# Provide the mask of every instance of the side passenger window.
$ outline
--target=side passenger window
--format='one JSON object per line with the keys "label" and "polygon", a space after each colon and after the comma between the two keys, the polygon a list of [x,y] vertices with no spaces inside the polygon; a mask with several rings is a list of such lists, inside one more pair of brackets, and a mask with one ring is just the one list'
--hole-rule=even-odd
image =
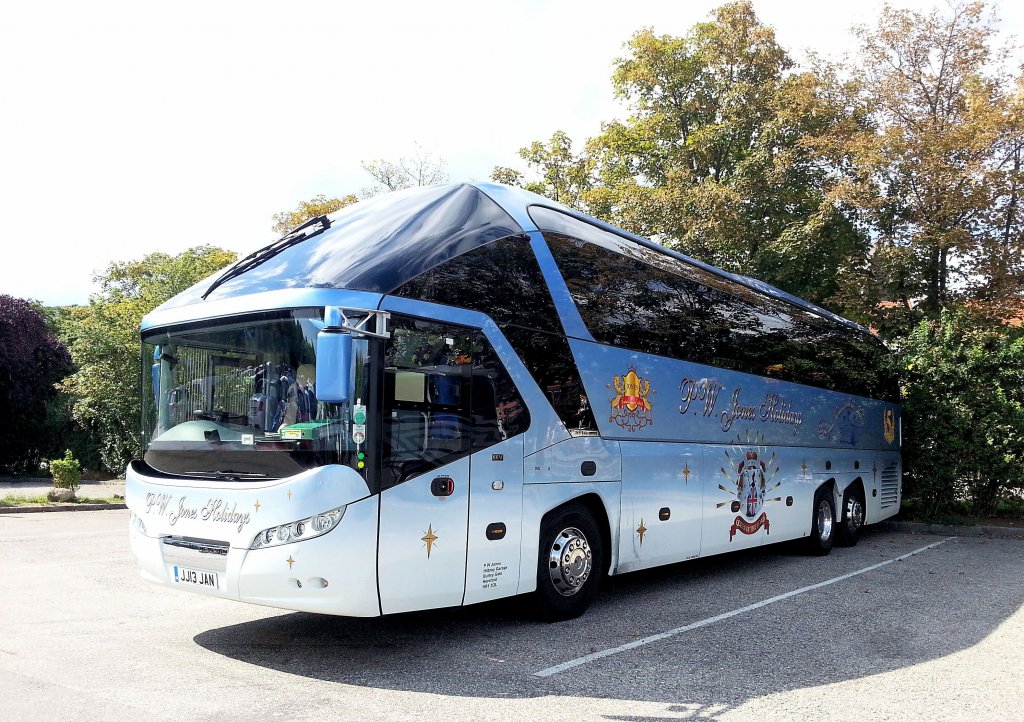
{"label": "side passenger window", "polygon": [[506,371],[480,332],[460,327],[393,317],[391,338],[386,345],[384,384],[382,486],[386,488],[403,482],[524,431],[529,423],[528,411]]}

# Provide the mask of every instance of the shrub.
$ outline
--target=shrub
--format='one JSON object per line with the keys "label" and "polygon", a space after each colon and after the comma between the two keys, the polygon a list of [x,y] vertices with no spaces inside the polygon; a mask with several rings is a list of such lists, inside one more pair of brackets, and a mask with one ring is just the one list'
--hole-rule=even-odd
{"label": "shrub", "polygon": [[59,459],[50,461],[50,468],[55,487],[68,489],[74,493],[78,488],[81,477],[81,469],[78,460],[74,458],[71,450],[67,450],[63,459]]}
{"label": "shrub", "polygon": [[990,324],[963,310],[943,312],[939,320],[922,322],[907,338],[901,356],[904,385],[904,426],[905,496],[919,501],[921,513],[931,516],[954,510],[958,502],[966,502],[975,515],[994,515],[1001,500],[1017,497],[1024,488],[1024,355],[1024,334],[1021,330]]}
{"label": "shrub", "polygon": [[50,406],[57,393],[53,386],[71,370],[71,358],[65,345],[56,338],[41,309],[31,302],[0,293],[0,420],[0,473],[30,474],[38,469],[42,458],[59,452],[60,447],[54,444]]}

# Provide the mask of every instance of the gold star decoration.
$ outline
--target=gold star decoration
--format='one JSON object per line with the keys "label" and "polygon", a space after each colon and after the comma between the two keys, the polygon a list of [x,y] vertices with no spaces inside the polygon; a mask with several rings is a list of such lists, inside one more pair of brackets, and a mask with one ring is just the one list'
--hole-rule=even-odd
{"label": "gold star decoration", "polygon": [[428,525],[428,529],[424,536],[420,539],[425,543],[427,550],[427,555],[429,560],[433,544],[439,539],[432,529],[432,525]]}
{"label": "gold star decoration", "polygon": [[287,493],[288,498],[289,500],[291,499],[293,494],[291,490],[290,489]]}
{"label": "gold star decoration", "polygon": [[287,560],[286,560],[289,566],[290,570],[295,562],[295,561],[290,554]]}
{"label": "gold star decoration", "polygon": [[689,468],[687,463],[686,463],[682,472],[684,477],[684,483],[688,484],[688,477],[693,472]]}
{"label": "gold star decoration", "polygon": [[806,478],[807,472],[808,467],[805,459],[802,463],[801,468],[803,473],[803,477]]}
{"label": "gold star decoration", "polygon": [[640,544],[642,547],[645,533],[649,530],[645,526],[642,518],[640,524],[636,531],[639,536]]}
{"label": "gold star decoration", "polygon": [[260,506],[261,506],[258,500],[257,499],[254,505],[256,512],[258,513]]}

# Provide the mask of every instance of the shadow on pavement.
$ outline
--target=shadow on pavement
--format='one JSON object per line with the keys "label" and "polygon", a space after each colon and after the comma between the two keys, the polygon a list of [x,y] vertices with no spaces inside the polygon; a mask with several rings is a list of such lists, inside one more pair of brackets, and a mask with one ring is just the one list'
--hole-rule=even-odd
{"label": "shadow on pavement", "polygon": [[294,612],[197,634],[194,641],[203,648],[247,663],[320,680],[376,688],[459,696],[519,698],[558,695],[649,701],[668,704],[666,719],[710,718],[749,699],[772,693],[832,683],[902,668],[955,653],[980,642],[1021,606],[1024,571],[1020,541],[953,541],[907,560],[668,639],[606,658],[544,679],[532,673],[559,663],[720,614],[769,597],[853,571],[940,539],[874,532],[853,549],[838,549],[825,559],[805,558],[782,546],[710,558],[610,579],[591,611],[579,619],[548,626],[532,620],[524,597],[481,605],[361,620]]}

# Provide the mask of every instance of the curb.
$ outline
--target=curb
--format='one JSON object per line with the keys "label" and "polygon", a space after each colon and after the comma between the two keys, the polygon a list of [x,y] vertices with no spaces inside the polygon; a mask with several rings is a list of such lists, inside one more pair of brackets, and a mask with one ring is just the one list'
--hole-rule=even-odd
{"label": "curb", "polygon": [[875,526],[881,530],[908,533],[966,537],[981,537],[1004,538],[1024,540],[1024,528],[1014,527],[986,526],[954,525],[899,521],[884,521]]}
{"label": "curb", "polygon": [[5,507],[0,507],[0,514],[36,513],[43,512],[63,512],[78,511],[111,510],[128,509],[125,503],[100,503],[88,504],[64,504],[42,505],[28,505]]}

